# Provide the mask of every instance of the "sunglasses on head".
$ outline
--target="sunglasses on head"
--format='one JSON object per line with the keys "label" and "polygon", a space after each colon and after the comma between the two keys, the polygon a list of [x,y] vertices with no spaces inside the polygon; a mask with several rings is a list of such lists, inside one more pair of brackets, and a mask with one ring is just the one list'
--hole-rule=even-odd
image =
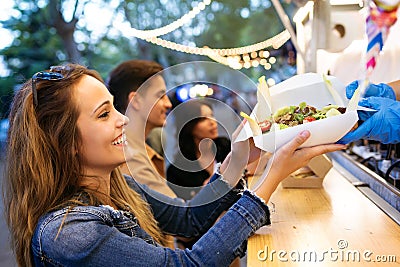
{"label": "sunglasses on head", "polygon": [[35,73],[32,77],[32,87],[33,101],[34,107],[38,107],[38,100],[36,84],[38,80],[58,81],[63,79],[67,76],[64,76],[61,72],[68,70],[69,70],[68,66],[51,66],[48,72],[44,71],[42,71]]}

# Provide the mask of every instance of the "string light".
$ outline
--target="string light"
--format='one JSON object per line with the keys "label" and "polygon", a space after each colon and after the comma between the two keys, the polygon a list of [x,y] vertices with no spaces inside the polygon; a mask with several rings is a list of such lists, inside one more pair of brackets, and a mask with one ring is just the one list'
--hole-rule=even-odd
{"label": "string light", "polygon": [[156,29],[148,30],[140,30],[130,27],[125,29],[125,34],[145,40],[151,38],[164,35],[169,33],[181,27],[190,21],[194,18],[211,3],[211,0],[205,0],[199,3],[199,4],[186,14],[182,16],[182,17],[167,25]]}
{"label": "string light", "polygon": [[270,58],[268,62],[266,59],[270,55],[268,51],[263,50],[269,47],[277,49],[283,45],[286,41],[290,39],[290,34],[288,30],[285,30],[269,39],[251,45],[234,48],[214,49],[206,46],[202,48],[184,45],[162,39],[162,38],[157,37],[169,33],[181,27],[195,17],[211,3],[211,0],[204,0],[186,14],[180,18],[169,24],[160,28],[151,30],[139,30],[131,27],[123,29],[124,35],[129,35],[163,47],[169,49],[185,53],[198,55],[207,56],[215,61],[235,69],[255,67],[262,65],[266,70],[270,69],[272,64],[276,62],[276,58]]}
{"label": "string light", "polygon": [[276,58],[270,58],[269,63],[266,62],[265,58],[269,58],[270,53],[263,50],[269,47],[277,49],[283,45],[286,41],[290,39],[290,34],[286,29],[280,33],[268,39],[258,43],[247,46],[235,48],[218,49],[214,49],[206,46],[202,48],[184,45],[154,37],[145,40],[149,42],[172,50],[191,54],[207,56],[215,61],[233,68],[236,69],[255,67],[263,64],[266,69],[270,69],[272,64],[276,62]]}
{"label": "string light", "polygon": [[286,30],[285,30],[271,38],[268,39],[258,43],[247,46],[236,48],[216,49],[212,49],[215,51],[219,54],[223,56],[235,55],[246,54],[251,54],[252,52],[259,51],[271,46],[275,49],[276,49],[282,46],[286,41],[290,39],[290,35],[288,31]]}

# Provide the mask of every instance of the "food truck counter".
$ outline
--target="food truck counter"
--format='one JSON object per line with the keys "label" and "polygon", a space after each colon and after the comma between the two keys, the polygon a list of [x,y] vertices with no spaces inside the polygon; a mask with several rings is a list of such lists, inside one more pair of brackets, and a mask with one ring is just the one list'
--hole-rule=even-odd
{"label": "food truck counter", "polygon": [[302,188],[296,189],[279,187],[270,199],[270,204],[272,225],[263,227],[253,236],[248,240],[247,267],[264,266],[400,266],[400,213],[388,204],[384,210],[374,203],[379,202],[379,196],[375,195],[371,190],[366,197],[365,191],[369,188],[358,189],[357,178],[334,161],[333,167],[327,174],[323,182],[323,188]]}

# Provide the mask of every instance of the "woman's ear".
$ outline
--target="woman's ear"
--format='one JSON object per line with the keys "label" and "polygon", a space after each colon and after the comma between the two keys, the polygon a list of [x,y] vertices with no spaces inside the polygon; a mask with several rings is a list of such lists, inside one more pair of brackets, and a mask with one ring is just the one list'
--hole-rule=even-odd
{"label": "woman's ear", "polygon": [[129,93],[128,98],[128,105],[131,105],[135,110],[139,110],[140,108],[140,97],[138,93],[137,95],[137,93],[133,91]]}

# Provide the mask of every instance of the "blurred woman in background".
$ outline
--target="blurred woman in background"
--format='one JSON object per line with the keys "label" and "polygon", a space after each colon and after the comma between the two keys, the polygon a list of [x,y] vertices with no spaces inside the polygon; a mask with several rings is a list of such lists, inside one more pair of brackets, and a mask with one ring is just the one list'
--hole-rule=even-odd
{"label": "blurred woman in background", "polygon": [[218,132],[218,124],[214,116],[212,106],[203,99],[192,99],[177,106],[173,113],[175,117],[175,122],[178,145],[174,159],[167,169],[167,180],[173,184],[185,188],[173,187],[178,196],[185,199],[191,199],[209,179],[216,169],[216,163],[222,162],[230,151],[231,143],[229,139],[225,137],[219,137]]}

